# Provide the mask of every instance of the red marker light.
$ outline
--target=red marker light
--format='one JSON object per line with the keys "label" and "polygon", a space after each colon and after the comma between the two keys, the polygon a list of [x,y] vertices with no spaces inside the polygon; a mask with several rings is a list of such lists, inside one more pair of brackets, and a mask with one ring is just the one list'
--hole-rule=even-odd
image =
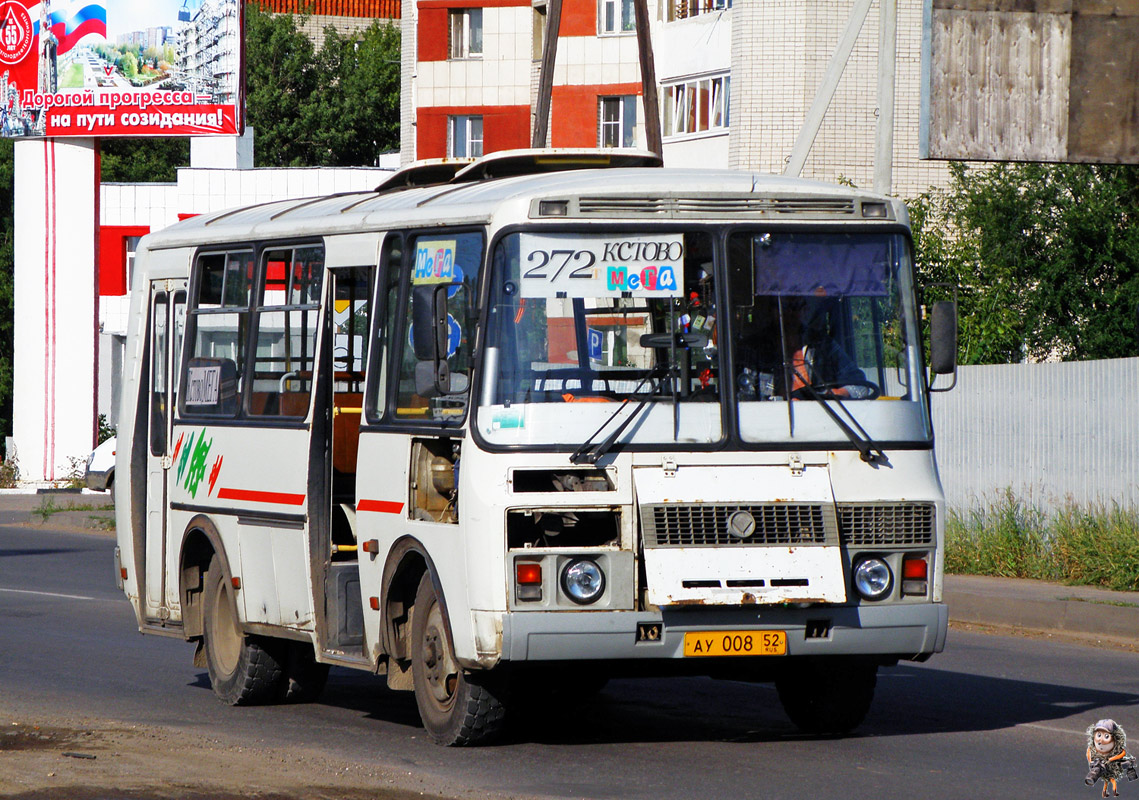
{"label": "red marker light", "polygon": [[542,583],[542,572],[540,563],[530,562],[518,562],[516,565],[516,572],[517,582],[521,585],[533,585]]}
{"label": "red marker light", "polygon": [[908,558],[903,561],[903,580],[926,580],[928,573],[928,567],[926,558]]}

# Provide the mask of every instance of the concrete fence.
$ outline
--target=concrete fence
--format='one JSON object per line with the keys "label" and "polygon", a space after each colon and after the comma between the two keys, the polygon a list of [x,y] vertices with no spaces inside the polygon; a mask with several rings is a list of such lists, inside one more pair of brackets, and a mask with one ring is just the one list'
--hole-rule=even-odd
{"label": "concrete fence", "polygon": [[1118,504],[1139,508],[1139,357],[1083,362],[970,366],[959,368],[957,385],[952,391],[933,395],[932,408],[939,468],[950,508],[965,509],[987,505],[1006,488],[1042,507],[1054,507],[1070,500],[1080,504]]}

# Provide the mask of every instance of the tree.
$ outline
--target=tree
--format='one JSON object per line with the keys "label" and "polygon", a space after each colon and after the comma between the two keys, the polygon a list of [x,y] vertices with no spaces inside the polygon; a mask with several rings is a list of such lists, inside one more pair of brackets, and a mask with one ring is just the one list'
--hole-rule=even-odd
{"label": "tree", "polygon": [[117,63],[118,68],[125,78],[132,80],[138,76],[138,59],[134,52],[127,52],[121,57]]}
{"label": "tree", "polygon": [[271,16],[252,3],[247,6],[246,22],[247,56],[247,121],[257,132],[255,155],[258,166],[368,166],[377,164],[380,154],[399,148],[400,33],[397,26],[376,21],[360,35],[343,35],[327,27],[323,46],[317,52],[308,38],[298,31],[295,18],[289,15]]}
{"label": "tree", "polygon": [[398,148],[400,116],[400,32],[395,25],[374,23],[359,37],[341,35],[329,27],[319,58],[321,73],[327,82],[328,98],[312,106],[312,126],[315,133],[316,157],[327,165],[377,165],[381,154]]}
{"label": "tree", "polygon": [[313,46],[309,39],[299,32],[291,15],[272,16],[259,8],[256,3],[248,3],[246,10],[246,39],[247,123],[255,127],[256,135],[254,150],[258,166],[311,166],[310,155],[313,137],[309,129],[312,105],[321,83]]}
{"label": "tree", "polygon": [[918,271],[923,282],[947,282],[960,287],[960,336],[962,363],[1005,363],[1058,357],[1066,361],[1139,355],[1136,309],[1139,305],[1139,167],[1111,165],[999,164],[976,170],[957,163],[951,165],[951,186],[926,193],[911,204]]}
{"label": "tree", "polygon": [[190,157],[190,146],[188,137],[135,139],[103,138],[100,143],[101,182],[173,182],[177,180],[177,167],[188,165]]}

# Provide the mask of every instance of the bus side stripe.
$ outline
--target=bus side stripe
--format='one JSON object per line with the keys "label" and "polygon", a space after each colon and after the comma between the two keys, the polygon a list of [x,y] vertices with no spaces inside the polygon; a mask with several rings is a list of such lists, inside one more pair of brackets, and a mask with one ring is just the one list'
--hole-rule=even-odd
{"label": "bus side stripe", "polygon": [[371,500],[366,499],[358,501],[357,511],[367,511],[383,513],[397,514],[401,512],[404,506],[403,502],[393,501]]}
{"label": "bus side stripe", "polygon": [[303,505],[305,498],[305,494],[297,494],[226,488],[220,488],[217,497],[221,499],[288,505]]}

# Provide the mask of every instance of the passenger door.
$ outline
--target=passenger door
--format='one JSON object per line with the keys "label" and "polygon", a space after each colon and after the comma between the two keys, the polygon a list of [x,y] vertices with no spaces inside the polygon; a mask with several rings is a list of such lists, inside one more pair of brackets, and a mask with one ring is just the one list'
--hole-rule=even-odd
{"label": "passenger door", "polygon": [[150,371],[146,378],[148,386],[147,505],[145,548],[145,585],[144,602],[145,616],[148,620],[163,621],[169,618],[172,601],[168,596],[168,585],[176,595],[176,582],[168,580],[167,560],[169,548],[167,538],[169,490],[168,484],[173,460],[171,451],[172,413],[177,397],[177,381],[171,377],[178,375],[181,346],[185,326],[186,280],[161,280],[152,282],[148,304],[149,326]]}

